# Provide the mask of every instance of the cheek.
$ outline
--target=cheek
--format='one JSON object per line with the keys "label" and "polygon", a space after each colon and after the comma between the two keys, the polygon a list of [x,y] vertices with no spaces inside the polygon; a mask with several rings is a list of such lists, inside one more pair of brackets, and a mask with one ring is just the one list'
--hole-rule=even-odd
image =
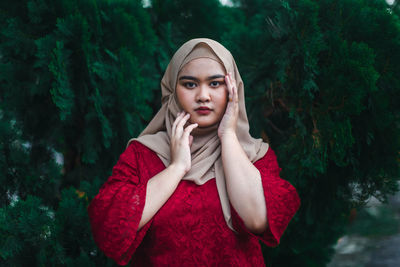
{"label": "cheek", "polygon": [[228,101],[228,94],[226,90],[222,92],[218,95],[218,106],[223,110],[221,111],[225,111]]}
{"label": "cheek", "polygon": [[187,111],[187,106],[189,105],[190,101],[190,95],[189,93],[178,86],[176,90],[177,99],[180,104],[185,111]]}

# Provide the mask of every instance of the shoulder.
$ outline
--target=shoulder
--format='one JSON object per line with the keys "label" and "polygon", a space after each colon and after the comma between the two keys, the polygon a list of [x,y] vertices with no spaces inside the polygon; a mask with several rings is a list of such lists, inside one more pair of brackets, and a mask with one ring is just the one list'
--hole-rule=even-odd
{"label": "shoulder", "polygon": [[125,153],[129,154],[131,158],[134,157],[138,163],[138,165],[143,165],[143,167],[153,167],[156,169],[165,168],[164,165],[159,157],[156,152],[151,149],[137,140],[132,140],[129,144],[127,148],[124,153]]}
{"label": "shoulder", "polygon": [[154,154],[154,152],[149,148],[136,140],[132,140],[128,145],[124,153],[128,153],[131,154],[133,153],[137,155],[140,154]]}
{"label": "shoulder", "polygon": [[260,162],[271,161],[276,161],[277,159],[276,155],[274,150],[269,146],[266,153],[265,153],[263,157],[262,157],[258,160],[254,163]]}
{"label": "shoulder", "polygon": [[255,162],[254,165],[256,167],[259,169],[264,168],[279,168],[278,164],[277,157],[273,149],[269,146],[267,151],[264,156]]}
{"label": "shoulder", "polygon": [[121,155],[120,153],[119,159],[116,166],[121,165],[125,165],[136,166],[138,165],[138,161],[145,161],[153,156],[154,152],[152,151],[144,145],[139,142],[135,140],[132,140],[128,145],[125,150]]}

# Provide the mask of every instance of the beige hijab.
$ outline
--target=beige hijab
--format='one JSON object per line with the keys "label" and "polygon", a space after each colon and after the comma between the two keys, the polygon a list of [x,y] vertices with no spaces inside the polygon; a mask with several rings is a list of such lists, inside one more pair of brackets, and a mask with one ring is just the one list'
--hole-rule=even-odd
{"label": "beige hijab", "polygon": [[[159,111],[138,138],[129,140],[128,145],[131,141],[136,140],[156,152],[159,157],[165,166],[169,166],[171,158],[170,155],[170,140],[173,123],[177,116],[177,113],[183,110],[176,96],[175,91],[178,75],[183,66],[193,59],[205,57],[210,58],[219,62],[224,66],[226,71],[232,73],[236,81],[236,85],[238,89],[239,103],[239,117],[236,132],[240,143],[251,162],[254,162],[263,157],[266,153],[268,149],[268,144],[259,139],[252,138],[249,133],[249,125],[246,113],[244,97],[244,90],[243,83],[234,60],[231,54],[227,49],[217,42],[210,39],[201,38],[188,41],[179,48],[171,60],[161,81],[162,97],[162,105]],[[223,213],[228,226],[232,229],[231,215],[228,195],[226,190],[225,177],[222,162],[220,141],[217,133],[218,125],[201,129],[197,128],[191,133],[194,137],[191,148],[192,166],[189,172],[182,179],[192,181],[198,185],[202,185],[211,179],[215,178]]]}

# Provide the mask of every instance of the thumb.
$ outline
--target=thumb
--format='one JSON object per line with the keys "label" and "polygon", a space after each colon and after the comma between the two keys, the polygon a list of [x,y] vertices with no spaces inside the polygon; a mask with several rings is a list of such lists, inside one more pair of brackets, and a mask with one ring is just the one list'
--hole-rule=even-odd
{"label": "thumb", "polygon": [[191,135],[189,135],[189,146],[192,146],[193,140],[193,136]]}

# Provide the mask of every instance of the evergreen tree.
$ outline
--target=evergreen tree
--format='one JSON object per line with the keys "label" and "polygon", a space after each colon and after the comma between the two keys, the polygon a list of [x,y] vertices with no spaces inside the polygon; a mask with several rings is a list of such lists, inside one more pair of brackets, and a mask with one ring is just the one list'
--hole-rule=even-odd
{"label": "evergreen tree", "polygon": [[[0,259],[7,265],[61,265],[102,266],[106,264],[105,258],[97,249],[91,237],[86,209],[89,200],[97,193],[100,186],[108,176],[119,155],[124,149],[129,138],[137,135],[152,116],[151,104],[154,89],[158,90],[158,81],[154,78],[155,68],[152,59],[156,46],[156,38],[151,27],[150,18],[140,1],[57,1],[33,0],[29,1],[8,1],[1,4],[1,65],[0,79],[1,83],[1,161],[0,193],[2,201],[0,235]],[[57,165],[56,158],[62,158],[61,166]]]}
{"label": "evergreen tree", "polygon": [[193,38],[209,38],[217,40],[220,40],[223,33],[226,28],[224,9],[218,0],[193,1],[187,0],[168,0],[164,1],[160,0],[153,0],[151,3],[150,13],[151,12],[154,28],[157,34],[165,44],[166,48],[171,56],[181,44]]}
{"label": "evergreen tree", "polygon": [[399,148],[399,82],[400,30],[399,17],[388,11],[388,7],[384,1],[345,0],[341,1],[267,1],[247,0],[241,2],[240,7],[245,15],[246,25],[237,27],[227,39],[237,57],[247,90],[247,106],[255,135],[263,135],[269,139],[272,146],[277,153],[279,162],[283,169],[282,176],[290,180],[300,192],[302,203],[300,211],[284,236],[281,245],[276,249],[265,248],[266,264],[272,266],[322,266],[328,262],[333,252],[332,246],[344,230],[350,208],[361,204],[372,195],[384,201],[387,195],[396,191],[399,177],[398,158]]}
{"label": "evergreen tree", "polygon": [[218,0],[191,1],[189,0],[153,0],[148,10],[151,15],[154,30],[159,40],[160,48],[157,53],[157,61],[160,63],[158,68],[161,78],[168,64],[175,51],[185,42],[194,38],[210,38],[220,42],[224,33],[229,27],[228,22],[231,17],[232,10],[222,6]]}
{"label": "evergreen tree", "polygon": [[246,99],[252,134],[266,139],[277,153],[283,176],[297,188],[302,200],[302,207],[290,225],[278,248],[264,248],[267,266],[324,266],[333,252],[332,246],[343,232],[350,208],[361,204],[372,194],[382,200],[395,191],[399,173],[400,28],[398,3],[390,7],[383,0],[295,1],[235,0],[233,7],[221,6],[218,0],[196,1],[151,1],[149,8],[143,8],[141,1],[115,0],[31,0],[27,1],[4,1],[0,3],[0,211],[0,266],[55,266],[111,266],[116,265],[99,251],[92,240],[86,209],[89,202],[107,178],[130,137],[137,136],[160,106],[159,81],[176,47],[191,38],[208,37],[223,43],[234,55],[245,83]]}

